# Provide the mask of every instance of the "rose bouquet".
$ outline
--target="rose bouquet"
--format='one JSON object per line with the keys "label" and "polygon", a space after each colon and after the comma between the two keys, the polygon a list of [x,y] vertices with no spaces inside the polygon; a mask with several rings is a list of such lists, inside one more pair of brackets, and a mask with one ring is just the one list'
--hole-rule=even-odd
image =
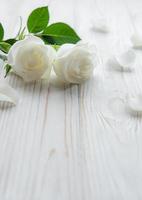
{"label": "rose bouquet", "polygon": [[[79,84],[86,80],[90,78],[93,73],[94,65],[92,49],[89,44],[83,43],[78,35],[71,26],[65,23],[59,22],[51,24],[49,22],[50,17],[48,8],[47,6],[38,8],[32,11],[28,18],[25,26],[22,25],[22,18],[21,21],[19,30],[16,36],[12,38],[5,39],[4,34],[4,28],[0,22],[0,59],[3,59],[5,74],[5,78],[11,72],[13,72],[23,79],[26,82],[30,82],[42,79],[46,79],[49,80],[51,72],[55,73],[59,80],[65,83],[70,83]],[[10,102],[16,104],[18,100],[17,94],[13,88],[5,82],[1,81],[0,84],[0,100]]]}
{"label": "rose bouquet", "polygon": [[80,83],[88,79],[92,74],[94,66],[91,49],[89,45],[82,42],[80,38],[74,30],[67,24],[60,22],[49,24],[50,17],[48,7],[41,7],[32,11],[27,20],[27,24],[23,27],[21,22],[21,25],[17,35],[13,38],[8,39],[4,40],[4,30],[2,24],[0,24],[0,50],[5,54],[1,54],[0,58],[4,60],[5,78],[11,70],[19,76],[22,77],[24,81],[29,82],[37,80],[44,78],[49,79],[52,68],[55,73],[60,80],[64,82],[71,83]]}

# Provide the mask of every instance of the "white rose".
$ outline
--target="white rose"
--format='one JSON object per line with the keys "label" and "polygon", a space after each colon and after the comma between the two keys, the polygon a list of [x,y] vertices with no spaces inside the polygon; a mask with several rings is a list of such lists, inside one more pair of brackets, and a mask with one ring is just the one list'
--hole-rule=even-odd
{"label": "white rose", "polygon": [[94,67],[93,56],[92,52],[89,46],[89,45],[78,42],[80,43],[74,44],[65,44],[60,47],[57,53],[57,56],[54,63],[54,70],[59,79],[60,79],[65,82],[70,83],[80,83],[88,79],[92,76]]}
{"label": "white rose", "polygon": [[28,82],[40,79],[46,72],[47,77],[50,74],[52,66],[52,64],[56,54],[56,51],[51,46],[47,45],[45,45],[43,41],[39,38],[31,35],[29,36],[23,40],[16,42],[11,48],[8,54],[8,65],[9,63],[12,67],[15,73],[24,79],[24,81]]}

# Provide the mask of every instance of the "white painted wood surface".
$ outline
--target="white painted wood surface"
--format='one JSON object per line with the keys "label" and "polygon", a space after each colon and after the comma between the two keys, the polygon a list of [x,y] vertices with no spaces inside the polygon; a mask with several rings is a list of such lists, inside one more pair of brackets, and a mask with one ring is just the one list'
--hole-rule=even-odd
{"label": "white painted wood surface", "polygon": [[[142,0],[51,0],[50,2],[46,0],[25,0],[21,1],[17,0],[6,0],[0,2],[0,20],[5,26],[7,35],[16,33],[17,28],[18,16],[26,16],[33,8],[49,3],[51,11],[51,21],[64,21],[69,23],[78,31],[82,38],[96,44],[99,55],[99,60],[100,64],[99,69],[91,80],[79,86],[75,85],[68,87],[58,87],[53,80],[49,85],[40,81],[33,84],[24,84],[22,80],[13,75],[9,76],[7,80],[20,94],[21,101],[19,105],[15,107],[7,107],[6,103],[0,103],[0,199],[3,200],[115,200],[142,200],[142,118],[138,116],[133,116],[126,112],[123,100],[127,94],[134,95],[142,92],[142,51],[136,51],[137,57],[137,61],[134,73],[124,73],[112,70],[105,65],[106,61],[114,52],[118,52],[131,44],[129,38],[134,31],[134,23],[132,19],[133,15],[138,12],[142,12]],[[101,15],[102,12],[109,21],[111,26],[111,32],[107,34],[96,33],[91,30],[91,20]],[[99,70],[104,73],[98,74]]]}

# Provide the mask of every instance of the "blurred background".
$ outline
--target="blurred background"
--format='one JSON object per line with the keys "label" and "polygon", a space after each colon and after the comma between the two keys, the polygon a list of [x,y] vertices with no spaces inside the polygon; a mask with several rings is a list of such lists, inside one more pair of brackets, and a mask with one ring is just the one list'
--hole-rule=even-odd
{"label": "blurred background", "polygon": [[[42,6],[48,5],[50,9],[51,19],[50,17],[50,22],[59,21],[63,21],[68,23],[76,29],[77,29],[81,36],[87,39],[91,38],[87,36],[86,32],[89,32],[91,25],[92,20],[101,16],[109,19],[110,23],[114,20],[111,18],[120,18],[120,20],[123,16],[125,21],[125,16],[122,9],[127,9],[130,12],[131,16],[135,15],[135,13],[141,12],[142,2],[141,0],[100,0],[102,1],[96,0],[33,0],[21,0],[23,1],[15,0],[0,0],[0,19],[5,29],[5,37],[13,36],[17,33],[19,26],[20,22],[19,17],[21,16],[23,20],[23,24],[26,23],[27,18],[31,11],[35,8]],[[115,10],[113,14],[111,7],[118,7],[118,11]],[[123,4],[123,8],[122,7]]]}

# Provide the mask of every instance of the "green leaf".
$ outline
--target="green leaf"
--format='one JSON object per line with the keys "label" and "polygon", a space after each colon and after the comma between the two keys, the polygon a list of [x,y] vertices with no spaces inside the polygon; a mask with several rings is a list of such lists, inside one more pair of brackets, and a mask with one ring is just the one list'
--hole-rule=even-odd
{"label": "green leaf", "polygon": [[0,50],[4,52],[4,53],[8,53],[9,50],[11,46],[9,43],[4,42],[0,42]]}
{"label": "green leaf", "polygon": [[0,59],[4,61],[7,61],[7,56],[2,54],[0,54]]}
{"label": "green leaf", "polygon": [[4,77],[6,78],[9,72],[11,71],[12,67],[8,64],[6,64],[4,68],[5,68],[6,72]]}
{"label": "green leaf", "polygon": [[9,44],[12,45],[17,42],[17,40],[13,38],[11,38],[4,41],[5,42]]}
{"label": "green leaf", "polygon": [[56,23],[52,24],[46,28],[43,32],[41,36],[42,38],[46,43],[53,44],[61,45],[65,43],[77,43],[80,39],[76,32],[68,25],[64,23],[58,22],[60,23]]}
{"label": "green leaf", "polygon": [[27,25],[28,29],[30,33],[37,33],[42,31],[47,27],[49,20],[49,13],[47,5],[46,7],[41,7],[34,10],[32,12],[28,18]]}
{"label": "green leaf", "polygon": [[0,41],[2,41],[4,36],[4,29],[1,23],[0,24]]}

